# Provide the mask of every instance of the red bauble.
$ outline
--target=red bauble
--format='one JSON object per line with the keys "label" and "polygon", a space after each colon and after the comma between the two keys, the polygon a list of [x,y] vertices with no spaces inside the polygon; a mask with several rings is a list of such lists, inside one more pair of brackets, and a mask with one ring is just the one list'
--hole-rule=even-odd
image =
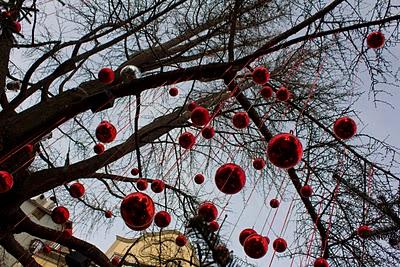
{"label": "red bauble", "polygon": [[268,82],[269,78],[270,78],[270,74],[267,68],[263,67],[256,67],[252,73],[252,77],[254,82],[258,84],[263,85]]}
{"label": "red bauble", "polygon": [[264,86],[260,91],[260,93],[263,97],[263,98],[267,99],[271,97],[273,95],[273,91],[272,87],[268,86]]}
{"label": "red bauble", "polygon": [[195,101],[191,101],[188,105],[188,110],[192,112],[197,106],[197,103]]}
{"label": "red bauble", "polygon": [[4,193],[9,191],[13,186],[13,176],[9,173],[5,171],[0,171],[0,193]]}
{"label": "red bauble", "polygon": [[98,76],[99,81],[105,84],[111,84],[114,80],[115,76],[114,71],[110,68],[103,68],[99,71]]}
{"label": "red bauble", "polygon": [[210,222],[208,226],[210,231],[214,232],[218,231],[219,227],[219,225],[217,221],[213,221],[211,222]]}
{"label": "red bauble", "polygon": [[51,217],[54,223],[59,224],[63,224],[68,221],[70,215],[68,209],[62,206],[61,206],[54,208],[51,214]]}
{"label": "red bauble", "polygon": [[312,196],[313,192],[313,188],[309,185],[305,185],[301,187],[300,192],[301,196],[305,198],[308,198]]}
{"label": "red bauble", "polygon": [[196,174],[194,178],[195,183],[198,184],[202,184],[204,182],[205,178],[202,174]]}
{"label": "red bauble", "polygon": [[349,139],[355,135],[357,130],[357,126],[355,122],[351,118],[347,117],[342,117],[338,119],[337,119],[334,124],[333,129],[336,136],[341,139]]}
{"label": "red bauble", "polygon": [[71,197],[75,198],[79,198],[83,196],[85,192],[85,188],[84,187],[81,183],[77,182],[76,182],[72,184],[69,189],[69,194],[70,192]]}
{"label": "red bauble", "polygon": [[105,211],[105,217],[107,218],[111,218],[113,214],[112,215],[112,211],[108,210],[109,211]]}
{"label": "red bauble", "polygon": [[203,128],[201,132],[202,136],[206,139],[210,139],[214,137],[215,133],[215,131],[213,127],[209,126],[206,126],[208,127]]}
{"label": "red bauble", "polygon": [[19,21],[15,21],[11,24],[13,24],[13,26],[12,30],[17,33],[20,33],[22,29],[22,26],[20,22]]}
{"label": "red bauble", "polygon": [[260,170],[264,168],[266,163],[265,164],[265,160],[261,158],[257,158],[253,160],[253,166],[256,170]]}
{"label": "red bauble", "polygon": [[103,153],[104,153],[105,149],[105,146],[101,143],[97,143],[94,147],[94,149],[93,147],[95,153],[99,155]]}
{"label": "red bauble", "polygon": [[42,252],[45,254],[47,254],[51,252],[51,247],[48,245],[44,245],[43,249],[42,247]]}
{"label": "red bauble", "polygon": [[185,235],[180,234],[180,235],[177,236],[175,242],[177,246],[182,247],[186,245],[187,241],[187,239]]}
{"label": "red bauble", "polygon": [[243,245],[245,253],[250,257],[256,259],[258,259],[266,255],[268,248],[268,243],[267,243],[265,238],[262,236],[258,234],[252,234],[246,238]]}
{"label": "red bauble", "polygon": [[272,199],[270,202],[270,206],[273,208],[278,208],[280,204],[279,200],[277,199]]}
{"label": "red bauble", "polygon": [[232,121],[233,124],[236,128],[241,129],[245,128],[249,125],[250,121],[248,114],[245,112],[238,112],[233,116]]}
{"label": "red bauble", "polygon": [[245,185],[246,181],[246,177],[245,173],[241,167],[233,163],[227,163],[218,168],[215,175],[215,182],[218,189],[222,192],[226,194],[234,194],[239,192]]}
{"label": "red bauble", "polygon": [[115,140],[117,133],[117,131],[115,127],[110,122],[106,121],[102,121],[97,127],[95,133],[96,137],[100,142],[105,143],[109,143]]}
{"label": "red bauble", "polygon": [[131,173],[133,176],[137,176],[139,173],[139,169],[138,168],[134,168],[131,170]]}
{"label": "red bauble", "polygon": [[178,141],[181,147],[185,149],[190,149],[194,146],[196,139],[194,135],[192,133],[188,132],[183,132],[179,137]]}
{"label": "red bauble", "polygon": [[146,179],[141,178],[137,180],[137,186],[138,190],[143,191],[147,189],[148,185],[148,183]]}
{"label": "red bauble", "polygon": [[375,32],[371,32],[367,37],[367,44],[369,48],[375,49],[382,48],[384,45],[385,41],[385,37],[383,33],[376,31]]}
{"label": "red bauble", "polygon": [[153,180],[151,184],[151,188],[154,193],[160,193],[164,190],[165,186],[165,184],[162,180],[156,179],[154,180]]}
{"label": "red bauble", "polygon": [[372,229],[370,227],[366,225],[364,225],[360,226],[357,230],[357,233],[359,237],[364,239],[370,237],[371,233],[372,233]]}
{"label": "red bauble", "polygon": [[244,242],[245,242],[246,238],[253,234],[254,234],[258,233],[253,229],[249,228],[242,230],[239,236],[239,241],[242,246],[243,246]]}
{"label": "red bauble", "polygon": [[283,87],[281,87],[281,88],[277,90],[276,94],[276,98],[280,101],[285,101],[289,100],[290,96],[290,93],[287,88]]}
{"label": "red bauble", "polygon": [[161,228],[165,228],[166,227],[170,224],[171,220],[171,218],[170,214],[166,211],[160,211],[158,212],[157,212],[154,218],[154,221],[157,226]]}
{"label": "red bauble", "polygon": [[291,168],[298,164],[302,158],[303,152],[302,145],[298,138],[288,133],[282,133],[275,136],[269,141],[267,151],[268,157],[271,163],[278,167],[283,168]]}
{"label": "red bauble", "polygon": [[206,222],[210,222],[214,221],[217,217],[218,215],[218,211],[214,204],[210,202],[204,202],[199,206],[198,211],[198,215],[202,217]]}
{"label": "red bauble", "polygon": [[112,265],[116,266],[119,265],[120,261],[121,260],[119,256],[114,256],[111,261]]}
{"label": "red bauble", "polygon": [[170,88],[169,91],[170,96],[174,96],[173,97],[177,96],[179,92],[178,88],[174,87],[172,88]]}
{"label": "red bauble", "polygon": [[73,233],[72,235],[72,229],[68,228],[66,229],[64,229],[62,233],[62,235],[64,238],[68,238],[72,237]]}
{"label": "red bauble", "polygon": [[319,259],[316,259],[314,263],[314,267],[329,267],[329,264],[326,259],[322,258],[317,258]]}
{"label": "red bauble", "polygon": [[273,247],[276,252],[281,253],[285,251],[287,247],[287,242],[282,238],[277,238],[273,243]]}
{"label": "red bauble", "polygon": [[191,115],[191,119],[194,125],[198,126],[202,126],[206,124],[210,121],[210,117],[209,112],[206,108],[199,106],[193,110]]}
{"label": "red bauble", "polygon": [[143,193],[139,192],[135,192],[128,195],[122,201],[120,209],[122,218],[128,227],[136,231],[143,230],[149,227],[152,223],[155,212],[154,203],[152,199],[147,195]]}

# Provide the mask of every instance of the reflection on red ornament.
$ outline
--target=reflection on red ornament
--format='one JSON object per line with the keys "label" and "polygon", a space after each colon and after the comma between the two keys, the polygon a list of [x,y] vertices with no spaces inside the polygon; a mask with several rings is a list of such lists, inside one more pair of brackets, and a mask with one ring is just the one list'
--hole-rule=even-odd
{"label": "reflection on red ornament", "polygon": [[367,37],[367,44],[369,48],[376,49],[381,48],[384,46],[385,38],[384,34],[380,32],[376,31],[375,32],[371,32]]}
{"label": "reflection on red ornament", "polygon": [[111,218],[112,216],[112,211],[108,210],[109,211],[105,211],[105,217],[107,218]]}
{"label": "reflection on red ornament", "polygon": [[214,221],[210,222],[208,226],[210,230],[210,231],[214,232],[218,231],[219,227],[219,225],[217,221]]}
{"label": "reflection on red ornament", "polygon": [[264,86],[260,91],[260,93],[264,99],[268,99],[269,98],[273,95],[273,91],[272,87],[271,87],[267,85],[268,86]]}
{"label": "reflection on red ornament", "polygon": [[103,153],[104,153],[105,149],[105,146],[101,143],[97,143],[94,147],[94,149],[93,147],[95,153],[99,155]]}
{"label": "reflection on red ornament", "polygon": [[218,168],[215,175],[215,182],[218,189],[222,192],[226,194],[235,194],[239,192],[245,185],[246,181],[246,177],[245,173],[241,167],[233,163],[227,163]]}
{"label": "reflection on red ornament", "polygon": [[4,193],[9,191],[13,186],[13,176],[9,173],[5,171],[0,171],[0,193]]}
{"label": "reflection on red ornament", "polygon": [[258,259],[266,255],[268,248],[268,243],[267,243],[265,238],[262,236],[258,234],[252,234],[246,238],[243,245],[245,253],[250,257],[256,259]]}
{"label": "reflection on red ornament", "polygon": [[194,125],[198,126],[202,126],[206,124],[210,121],[210,117],[209,112],[206,108],[199,106],[193,110],[191,115],[191,119]]}
{"label": "reflection on red ornament", "polygon": [[114,80],[115,76],[114,71],[110,68],[103,68],[99,71],[98,76],[99,81],[105,84],[111,84]]}
{"label": "reflection on red ornament", "polygon": [[116,266],[119,265],[120,261],[121,260],[119,256],[114,256],[111,261],[112,265]]}
{"label": "reflection on red ornament", "polygon": [[153,180],[151,184],[151,188],[154,193],[160,193],[164,190],[165,186],[165,184],[162,180],[156,179],[154,180]]}
{"label": "reflection on red ornament", "polygon": [[51,217],[54,223],[59,224],[63,224],[68,221],[70,215],[68,209],[62,206],[59,206],[52,210]]}
{"label": "reflection on red ornament", "polygon": [[367,225],[363,225],[361,226],[357,229],[357,233],[359,237],[365,239],[369,237],[370,237],[371,233],[372,233],[372,229],[368,226]]}
{"label": "reflection on red ornament", "polygon": [[245,228],[247,229],[242,230],[239,236],[239,241],[242,246],[243,246],[244,242],[245,242],[246,238],[253,234],[254,234],[258,233],[253,229],[249,228]]}
{"label": "reflection on red ornament", "polygon": [[333,128],[335,135],[339,138],[344,140],[349,139],[354,136],[357,130],[357,127],[355,121],[348,117],[341,117],[335,121]]}
{"label": "reflection on red ornament", "polygon": [[191,101],[188,105],[188,110],[192,112],[197,106],[197,103],[195,101]]}
{"label": "reflection on red ornament", "polygon": [[188,132],[183,132],[179,137],[178,141],[181,147],[185,149],[190,149],[194,146],[196,138],[195,137],[192,133]]}
{"label": "reflection on red ornament", "polygon": [[267,68],[263,67],[256,67],[252,73],[252,77],[254,82],[258,84],[263,85],[268,82],[269,78],[270,78],[270,74]]}
{"label": "reflection on red ornament", "polygon": [[115,140],[117,133],[117,131],[113,124],[107,121],[102,121],[97,127],[95,133],[96,137],[100,142],[105,143],[109,143]]}
{"label": "reflection on red ornament", "polygon": [[326,259],[322,258],[317,258],[319,259],[316,259],[314,263],[314,267],[329,267],[329,264]]}
{"label": "reflection on red ornament", "polygon": [[139,174],[139,169],[137,168],[132,168],[131,173],[134,177],[135,176]]}
{"label": "reflection on red ornament", "polygon": [[298,138],[291,134],[287,133],[282,133],[275,136],[270,140],[268,144],[267,151],[268,157],[271,163],[280,168],[291,168],[298,164],[302,158],[303,152],[302,145]]}
{"label": "reflection on red ornament", "polygon": [[147,189],[148,185],[148,183],[146,179],[142,178],[141,178],[137,180],[137,186],[138,190],[143,191]]}
{"label": "reflection on red ornament", "polygon": [[287,242],[282,238],[277,238],[273,243],[273,247],[276,252],[281,253],[285,251],[287,247]]}
{"label": "reflection on red ornament", "polygon": [[285,101],[289,100],[290,96],[290,93],[287,88],[283,87],[282,87],[276,91],[276,98],[280,101]]}
{"label": "reflection on red ornament", "polygon": [[169,89],[169,92],[170,96],[174,96],[173,97],[177,96],[179,92],[178,88],[174,87],[173,87]]}
{"label": "reflection on red ornament", "polygon": [[202,174],[196,174],[194,178],[195,183],[198,184],[202,184],[204,182],[205,178]]}
{"label": "reflection on red ornament", "polygon": [[158,212],[157,212],[154,218],[154,221],[157,226],[161,228],[165,228],[166,227],[170,224],[171,220],[171,218],[170,214],[166,211],[160,211]]}
{"label": "reflection on red ornament", "polygon": [[213,127],[209,126],[206,126],[208,127],[203,128],[201,132],[202,136],[206,139],[210,139],[214,137],[215,133],[215,131]]}
{"label": "reflection on red ornament", "polygon": [[71,197],[75,198],[79,198],[83,196],[85,192],[85,188],[84,187],[81,183],[77,182],[76,182],[72,184],[69,189],[69,194],[70,192]]}
{"label": "reflection on red ornament", "polygon": [[305,185],[301,187],[300,192],[301,196],[305,198],[308,198],[312,196],[313,192],[313,188],[309,185]]}
{"label": "reflection on red ornament", "polygon": [[180,235],[177,236],[175,242],[177,246],[182,247],[186,245],[187,241],[187,239],[185,235],[180,234]]}
{"label": "reflection on red ornament", "polygon": [[204,221],[209,222],[210,222],[216,219],[218,215],[218,211],[214,204],[210,202],[204,202],[199,206],[198,211],[198,215],[202,217]]}
{"label": "reflection on red ornament", "polygon": [[235,113],[232,119],[232,122],[235,127],[239,129],[241,129],[246,128],[249,124],[250,120],[248,114],[245,112],[239,112]]}
{"label": "reflection on red ornament", "polygon": [[271,209],[272,208],[278,208],[280,204],[279,200],[277,199],[272,199],[270,202]]}
{"label": "reflection on red ornament", "polygon": [[154,203],[152,199],[147,195],[143,193],[139,192],[135,192],[128,195],[124,198],[121,204],[120,211],[121,209],[121,215],[126,225],[133,230],[137,231],[146,229],[151,225],[155,212]]}
{"label": "reflection on red ornament", "polygon": [[253,160],[253,167],[257,170],[261,170],[265,167],[265,163],[266,164],[264,159],[260,158],[257,158]]}

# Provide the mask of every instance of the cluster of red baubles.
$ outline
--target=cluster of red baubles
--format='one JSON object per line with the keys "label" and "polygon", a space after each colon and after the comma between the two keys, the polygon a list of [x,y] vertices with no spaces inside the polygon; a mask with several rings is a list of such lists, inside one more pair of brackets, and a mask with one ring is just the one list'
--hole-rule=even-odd
{"label": "cluster of red baubles", "polygon": [[190,149],[194,146],[196,139],[196,138],[192,133],[188,132],[185,132],[181,134],[178,139],[178,142],[181,147],[185,149]]}
{"label": "cluster of red baubles", "polygon": [[13,186],[14,183],[13,176],[9,173],[5,171],[0,171],[0,193],[4,193],[9,191]]}
{"label": "cluster of red baubles", "polygon": [[57,207],[52,210],[51,217],[54,223],[59,224],[63,224],[68,221],[70,215],[68,210],[66,207],[60,206],[58,207]]}
{"label": "cluster of red baubles", "polygon": [[179,93],[179,92],[178,88],[174,87],[173,87],[169,89],[169,93],[171,97],[172,95],[174,97],[178,95]]}
{"label": "cluster of red baubles", "polygon": [[121,215],[126,225],[133,230],[138,231],[143,230],[149,227],[153,220],[155,212],[154,202],[149,196],[143,193],[139,192],[135,192],[128,195],[124,198],[122,202],[120,207]]}
{"label": "cluster of red baubles", "polygon": [[99,81],[105,84],[110,84],[114,81],[115,77],[115,75],[114,71],[110,68],[103,68],[99,71],[98,76]]}
{"label": "cluster of red baubles", "polygon": [[260,85],[263,85],[267,83],[270,77],[270,74],[267,68],[263,67],[257,67],[253,70],[252,75],[252,77],[254,82]]}
{"label": "cluster of red baubles", "polygon": [[85,188],[84,187],[81,183],[77,182],[75,182],[69,187],[69,191],[70,195],[74,198],[79,198],[83,196],[85,192]]}
{"label": "cluster of red baubles", "polygon": [[218,215],[218,211],[214,204],[210,202],[204,202],[199,206],[198,210],[198,214],[204,221],[209,222],[215,221]]}
{"label": "cluster of red baubles", "polygon": [[239,236],[239,241],[240,243],[244,248],[245,253],[250,257],[256,259],[258,259],[262,257],[267,253],[268,247],[269,239],[260,235],[253,229],[248,228],[243,230],[242,230]]}
{"label": "cluster of red baubles", "polygon": [[339,138],[344,140],[349,139],[355,135],[357,130],[357,127],[355,121],[348,117],[341,117],[335,121],[333,128],[335,135]]}
{"label": "cluster of red baubles", "polygon": [[216,172],[215,177],[215,182],[218,189],[222,192],[226,194],[235,194],[242,190],[245,185],[246,181],[246,176],[244,170],[239,166],[233,163],[228,163],[219,167]]}
{"label": "cluster of red baubles", "polygon": [[235,113],[232,119],[232,122],[235,127],[239,129],[243,129],[247,127],[249,125],[250,121],[248,114],[245,112],[239,112]]}
{"label": "cluster of red baubles", "polygon": [[285,168],[285,169],[294,167],[302,158],[303,152],[302,145],[298,138],[291,134],[287,133],[282,133],[275,136],[268,142],[267,153],[269,159],[272,164],[280,168]]}
{"label": "cluster of red baubles", "polygon": [[210,116],[209,112],[206,108],[199,106],[198,106],[194,108],[191,114],[191,119],[194,125],[197,126],[203,126],[207,124],[210,120]]}
{"label": "cluster of red baubles", "polygon": [[160,193],[164,190],[165,186],[165,184],[162,180],[156,179],[151,182],[151,190],[155,193]]}
{"label": "cluster of red baubles", "polygon": [[109,143],[115,140],[117,133],[117,131],[113,124],[107,121],[102,121],[97,127],[95,133],[96,137],[100,142],[105,143]]}
{"label": "cluster of red baubles", "polygon": [[382,48],[384,45],[385,41],[385,37],[383,33],[376,31],[375,32],[371,32],[367,37],[367,44],[369,48],[375,49]]}
{"label": "cluster of red baubles", "polygon": [[169,213],[165,211],[160,211],[158,212],[157,212],[154,218],[154,221],[157,226],[161,228],[165,228],[166,227],[170,224],[171,220],[171,217]]}

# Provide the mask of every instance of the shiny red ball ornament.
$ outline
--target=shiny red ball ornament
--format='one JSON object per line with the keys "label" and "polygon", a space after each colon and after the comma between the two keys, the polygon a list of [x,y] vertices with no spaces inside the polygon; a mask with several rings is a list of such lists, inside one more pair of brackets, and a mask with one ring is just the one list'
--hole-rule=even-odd
{"label": "shiny red ball ornament", "polygon": [[208,139],[210,139],[214,137],[215,133],[215,131],[213,127],[209,126],[206,127],[201,130],[201,135],[202,133],[203,138]]}
{"label": "shiny red ball ornament", "polygon": [[259,92],[264,99],[268,99],[268,98],[272,97],[273,93],[273,91],[272,87],[268,86],[264,86],[260,91],[261,92]]}
{"label": "shiny red ball ornament", "polygon": [[42,249],[42,252],[45,254],[47,254],[51,252],[51,247],[48,245],[44,245]]}
{"label": "shiny red ball ornament", "polygon": [[190,149],[194,146],[196,139],[196,138],[192,133],[188,132],[183,132],[179,137],[178,142],[181,147],[185,149]]}
{"label": "shiny red ball ornament", "polygon": [[101,143],[97,143],[94,147],[93,149],[95,153],[99,155],[104,153],[105,149],[105,146]]}
{"label": "shiny red ball ornament", "polygon": [[287,242],[282,238],[278,238],[274,240],[273,244],[273,248],[276,252],[281,253],[285,251],[287,247]]}
{"label": "shiny red ball ornament", "polygon": [[272,199],[270,202],[271,209],[272,208],[278,208],[280,204],[279,200],[277,199]]}
{"label": "shiny red ball ornament", "polygon": [[115,140],[117,133],[117,131],[113,124],[107,121],[102,121],[97,127],[95,133],[96,137],[100,142],[105,143],[109,143]]}
{"label": "shiny red ball ornament", "polygon": [[245,186],[246,180],[246,176],[244,170],[239,166],[233,163],[227,163],[218,168],[215,175],[215,182],[218,189],[222,192],[226,194],[235,194],[239,192]]}
{"label": "shiny red ball ornament", "polygon": [[145,179],[141,178],[137,180],[137,185],[136,183],[138,190],[143,191],[147,189],[148,185],[148,181]]}
{"label": "shiny red ball ornament", "polygon": [[0,171],[0,193],[4,193],[9,191],[13,186],[13,176],[9,173],[5,171]]}
{"label": "shiny red ball ornament", "polygon": [[64,238],[68,238],[72,237],[73,233],[72,234],[72,229],[68,228],[66,229],[64,229],[62,233],[62,235]]}
{"label": "shiny red ball ornament", "polygon": [[239,241],[242,246],[243,246],[244,242],[245,242],[246,238],[253,234],[257,234],[257,232],[253,229],[249,228],[245,228],[247,229],[242,230],[239,236]]}
{"label": "shiny red ball ornament", "polygon": [[122,202],[120,207],[121,215],[126,225],[133,230],[138,231],[143,230],[149,227],[153,220],[155,212],[154,202],[149,196],[143,193],[139,192],[135,192],[128,195],[124,198]]}
{"label": "shiny red ball ornament", "polygon": [[103,68],[99,71],[98,76],[99,81],[105,84],[111,84],[114,80],[115,76],[114,71],[110,68]]}
{"label": "shiny red ball ornament", "polygon": [[282,133],[275,136],[269,141],[267,149],[267,154],[269,159],[272,164],[280,168],[291,168],[298,164],[302,158],[303,152],[302,145],[298,138],[291,134],[287,133]]}
{"label": "shiny red ball ornament", "polygon": [[132,168],[131,173],[133,176],[137,176],[139,173],[139,169],[137,168]]}
{"label": "shiny red ball ornament", "polygon": [[203,183],[205,179],[204,175],[200,174],[196,174],[194,178],[195,183],[197,184],[201,184]]}
{"label": "shiny red ball ornament", "polygon": [[22,29],[22,26],[20,22],[19,21],[15,21],[11,24],[13,24],[12,26],[12,30],[17,33],[20,33]]}
{"label": "shiny red ball ornament", "polygon": [[262,236],[258,234],[252,234],[246,238],[243,245],[246,255],[254,259],[258,259],[266,255],[268,248],[268,243],[267,243],[265,238]]}
{"label": "shiny red ball ornament", "polygon": [[270,78],[270,74],[267,68],[263,67],[258,67],[253,70],[252,75],[253,81],[258,84],[263,85],[268,82],[269,78]]}
{"label": "shiny red ball ornament", "polygon": [[177,246],[182,247],[186,245],[187,241],[187,239],[185,235],[180,234],[180,235],[177,236],[175,242]]}
{"label": "shiny red ball ornament", "polygon": [[217,221],[213,221],[209,223],[208,227],[210,231],[214,232],[218,231],[219,227],[219,225]]}
{"label": "shiny red ball ornament", "polygon": [[169,93],[171,97],[172,95],[174,97],[178,95],[179,93],[179,92],[178,88],[174,87],[173,87],[169,89]]}
{"label": "shiny red ball ornament", "polygon": [[108,210],[109,211],[105,211],[105,217],[107,218],[111,218],[113,214],[112,215],[112,211]]}
{"label": "shiny red ball ornament", "polygon": [[84,188],[83,184],[79,183],[80,182],[76,182],[72,184],[69,189],[69,194],[70,192],[71,197],[75,198],[79,198],[83,196],[85,192],[85,188]]}
{"label": "shiny red ball ornament", "polygon": [[266,164],[264,159],[260,158],[257,158],[253,160],[253,167],[257,170],[262,170],[265,166]]}
{"label": "shiny red ball ornament", "polygon": [[59,224],[63,224],[68,221],[70,215],[68,210],[66,207],[60,206],[52,210],[51,217],[54,223]]}
{"label": "shiny red ball ornament", "polygon": [[367,44],[369,48],[375,49],[382,48],[384,45],[385,41],[385,37],[383,33],[376,31],[375,32],[371,32],[367,37]]}
{"label": "shiny red ball ornament", "polygon": [[285,101],[289,100],[290,96],[290,93],[287,88],[283,87],[282,87],[276,91],[276,98],[280,101]]}
{"label": "shiny red ball ornament", "polygon": [[197,103],[195,101],[191,101],[188,105],[188,110],[192,112],[197,106]]}
{"label": "shiny red ball ornament", "polygon": [[119,265],[119,264],[121,260],[119,256],[114,256],[111,261],[112,265],[116,266]]}
{"label": "shiny red ball ornament", "polygon": [[367,225],[363,225],[361,226],[357,229],[357,233],[360,238],[365,239],[369,237],[370,237],[371,233],[372,233],[372,229],[368,226]]}
{"label": "shiny red ball ornament", "polygon": [[154,180],[153,180],[151,184],[151,188],[154,193],[160,193],[164,190],[165,186],[165,184],[162,180],[156,179]]}
{"label": "shiny red ball ornament", "polygon": [[333,129],[334,132],[337,137],[344,140],[349,139],[355,135],[357,130],[357,126],[355,122],[355,121],[348,117],[342,117],[338,119],[337,119],[334,124]]}
{"label": "shiny red ball ornament", "polygon": [[326,259],[322,258],[317,258],[314,262],[314,267],[329,267],[329,264]]}
{"label": "shiny red ball ornament", "polygon": [[204,221],[209,222],[215,221],[218,215],[218,211],[214,204],[210,202],[204,202],[199,206],[198,211],[198,215],[202,217]]}
{"label": "shiny red ball ornament", "polygon": [[243,129],[247,127],[249,125],[250,121],[248,114],[245,112],[238,112],[235,114],[234,115],[232,119],[232,122],[235,127],[239,129]]}
{"label": "shiny red ball ornament", "polygon": [[305,185],[301,187],[300,192],[301,196],[305,198],[308,198],[312,196],[313,192],[313,188],[309,185]]}
{"label": "shiny red ball ornament", "polygon": [[191,115],[191,119],[194,125],[198,126],[202,126],[206,124],[210,121],[210,117],[209,112],[206,108],[199,106],[192,111]]}
{"label": "shiny red ball ornament", "polygon": [[166,211],[160,211],[158,212],[157,212],[154,218],[154,221],[157,226],[161,228],[165,228],[166,227],[170,224],[171,220],[171,218],[170,214]]}

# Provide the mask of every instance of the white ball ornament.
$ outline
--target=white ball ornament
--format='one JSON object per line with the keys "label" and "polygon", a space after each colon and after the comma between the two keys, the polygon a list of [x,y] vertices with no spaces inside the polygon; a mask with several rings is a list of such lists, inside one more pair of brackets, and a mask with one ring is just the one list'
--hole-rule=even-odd
{"label": "white ball ornament", "polygon": [[141,78],[141,73],[138,67],[137,67],[133,65],[127,65],[121,69],[120,74],[124,82],[129,82],[135,79]]}

